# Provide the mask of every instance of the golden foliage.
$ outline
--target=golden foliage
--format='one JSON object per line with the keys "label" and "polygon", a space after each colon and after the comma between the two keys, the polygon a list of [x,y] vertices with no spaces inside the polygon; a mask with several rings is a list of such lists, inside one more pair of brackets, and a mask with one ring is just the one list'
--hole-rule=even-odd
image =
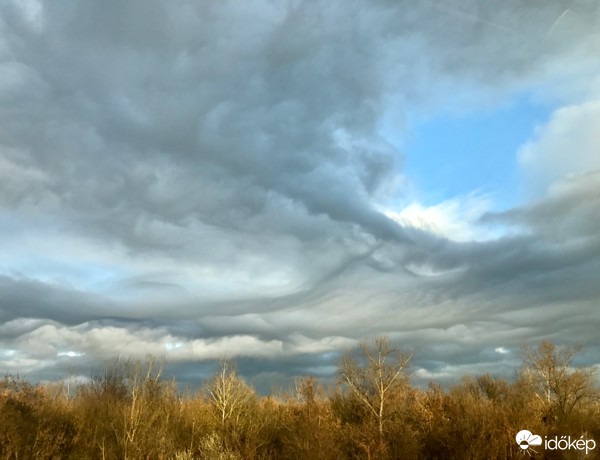
{"label": "golden foliage", "polygon": [[385,338],[362,346],[358,354],[346,354],[339,366],[340,386],[327,393],[312,376],[299,379],[294,390],[286,395],[259,397],[237,373],[233,361],[223,360],[213,377],[195,394],[178,394],[174,381],[163,379],[164,362],[150,356],[145,360],[110,358],[101,373],[89,383],[72,388],[64,384],[32,385],[19,378],[8,376],[0,380],[0,459],[50,458],[97,459],[224,459],[406,459],[437,458],[460,459],[515,458],[522,454],[514,439],[515,434],[524,427],[542,436],[557,434],[600,439],[600,400],[590,372],[572,366],[576,349],[560,348],[544,341],[537,350],[524,350],[523,364],[514,383],[488,375],[466,378],[448,390],[432,383],[426,390],[411,386],[407,372],[409,357],[394,350]]}

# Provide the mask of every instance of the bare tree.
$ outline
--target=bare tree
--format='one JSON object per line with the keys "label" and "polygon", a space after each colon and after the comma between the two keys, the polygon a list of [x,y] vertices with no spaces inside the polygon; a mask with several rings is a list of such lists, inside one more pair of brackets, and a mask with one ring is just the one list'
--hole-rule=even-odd
{"label": "bare tree", "polygon": [[380,337],[376,339],[373,348],[367,343],[360,344],[361,356],[355,357],[349,353],[345,354],[342,359],[339,371],[340,379],[364,405],[377,421],[380,441],[383,439],[384,425],[387,413],[387,404],[389,399],[395,391],[407,383],[408,379],[406,372],[412,355],[406,355],[391,347],[388,337]]}
{"label": "bare tree", "polygon": [[126,446],[132,446],[136,444],[136,434],[144,422],[148,424],[152,418],[153,415],[149,409],[161,392],[161,379],[164,368],[164,360],[157,360],[153,355],[147,355],[145,362],[138,360],[130,359],[125,362],[125,373],[127,382],[129,387],[130,401],[128,410],[124,415],[125,432],[127,441]]}
{"label": "bare tree", "polygon": [[572,367],[574,357],[582,348],[569,346],[558,347],[549,341],[543,341],[535,350],[525,347],[523,351],[523,363],[521,371],[521,377],[532,390],[547,415],[552,414],[556,420],[567,417],[584,401],[593,397],[596,393],[593,384],[593,375],[590,370],[582,369],[576,369]]}
{"label": "bare tree", "polygon": [[226,358],[220,360],[219,368],[211,380],[208,387],[208,392],[211,401],[218,413],[222,423],[224,425],[229,421],[238,421],[246,405],[254,397],[254,392],[242,379],[238,377],[234,363]]}
{"label": "bare tree", "polygon": [[[111,425],[117,440],[123,451],[123,457],[141,456],[143,452],[149,451],[157,446],[166,435],[165,428],[169,422],[169,412],[163,410],[163,404],[174,392],[173,382],[166,382],[162,380],[165,362],[163,358],[157,358],[151,355],[147,355],[145,360],[131,358],[125,359],[118,357],[113,357],[107,361],[104,372],[104,376],[100,384],[101,391],[116,399],[109,400],[112,406],[111,412],[121,412],[121,417],[113,420]],[[104,438],[102,442],[98,441],[98,447],[104,452]]]}
{"label": "bare tree", "polygon": [[[238,454],[244,457],[251,457],[255,456],[246,452],[260,428],[260,421],[255,417],[256,411],[256,397],[254,391],[237,374],[235,363],[227,358],[222,358],[216,372],[208,383],[206,391],[210,401],[220,421],[220,430],[214,433],[214,438],[206,438],[203,442],[205,454],[213,458],[236,458]],[[215,446],[219,446],[219,456],[216,455]],[[211,447],[207,450],[209,446],[204,444],[209,441]]]}

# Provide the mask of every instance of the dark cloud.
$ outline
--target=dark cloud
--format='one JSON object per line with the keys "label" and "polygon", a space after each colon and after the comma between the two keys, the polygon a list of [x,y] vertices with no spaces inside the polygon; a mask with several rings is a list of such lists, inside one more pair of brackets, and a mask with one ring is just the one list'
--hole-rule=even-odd
{"label": "dark cloud", "polygon": [[394,220],[381,210],[402,173],[403,154],[380,135],[380,124],[386,111],[435,111],[451,105],[476,106],[528,87],[556,63],[590,47],[598,31],[599,11],[595,2],[360,2],[225,2],[93,1],[32,2],[4,2],[0,7],[0,245],[6,261],[0,263],[0,358],[7,370],[26,371],[42,379],[66,368],[67,357],[84,374],[111,353],[162,353],[173,358],[172,370],[186,382],[194,380],[193,361],[215,359],[224,352],[239,357],[241,370],[264,383],[270,375],[283,381],[305,371],[329,376],[337,358],[333,351],[352,345],[359,338],[385,333],[403,346],[417,349],[416,366],[450,379],[459,370],[495,365],[505,355],[493,349],[547,336],[563,340],[578,338],[596,347],[594,305],[599,293],[592,275],[597,272],[598,176],[574,176],[563,188],[535,204],[484,217],[483,222],[521,229],[492,241],[458,243]]}
{"label": "dark cloud", "polygon": [[0,311],[1,319],[5,324],[18,318],[47,319],[55,320],[68,325],[75,325],[88,319],[102,317],[102,315],[110,315],[110,307],[112,303],[107,299],[91,298],[88,293],[62,286],[56,286],[51,283],[23,278],[14,279],[3,275],[0,279],[0,303],[2,307]]}

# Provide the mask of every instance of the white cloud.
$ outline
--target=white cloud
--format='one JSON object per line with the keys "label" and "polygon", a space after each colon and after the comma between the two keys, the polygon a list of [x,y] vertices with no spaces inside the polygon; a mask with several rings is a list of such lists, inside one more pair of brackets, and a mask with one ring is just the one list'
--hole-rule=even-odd
{"label": "white cloud", "polygon": [[600,169],[600,153],[598,149],[600,144],[600,100],[596,99],[579,104],[566,106],[554,111],[549,121],[544,125],[538,127],[532,139],[520,148],[518,155],[518,160],[524,176],[526,190],[535,195],[543,194],[552,183],[570,175],[580,174]]}
{"label": "white cloud", "polygon": [[85,353],[69,350],[67,351],[58,352],[57,354],[57,357],[65,356],[66,357],[77,357],[85,355]]}
{"label": "white cloud", "polygon": [[[0,369],[18,369],[22,371],[31,371],[42,368],[50,363],[57,357],[77,358],[84,356],[92,357],[98,362],[111,356],[120,355],[142,358],[148,354],[167,357],[170,362],[182,361],[213,360],[225,355],[232,357],[267,357],[280,356],[282,352],[282,342],[278,340],[263,340],[254,336],[241,334],[210,339],[189,339],[175,336],[162,329],[139,328],[132,330],[123,327],[109,326],[91,326],[87,324],[71,327],[48,323],[21,336],[12,346],[18,347],[19,351],[8,348],[8,341],[0,341]],[[300,344],[300,351],[304,351]]]}
{"label": "white cloud", "polygon": [[470,195],[466,197],[457,197],[432,206],[425,206],[417,202],[412,203],[399,211],[389,210],[382,210],[386,215],[403,226],[411,226],[457,242],[476,241],[485,241],[499,237],[502,233],[501,229],[479,225],[477,221],[485,213],[490,210],[491,202],[487,196]]}

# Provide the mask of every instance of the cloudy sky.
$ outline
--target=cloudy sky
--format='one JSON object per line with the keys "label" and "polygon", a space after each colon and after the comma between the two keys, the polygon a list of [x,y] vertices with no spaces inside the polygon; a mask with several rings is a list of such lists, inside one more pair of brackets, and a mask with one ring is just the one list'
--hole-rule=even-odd
{"label": "cloudy sky", "polygon": [[108,356],[156,354],[170,361],[169,371],[183,382],[198,383],[222,354],[236,358],[243,373],[260,389],[308,374],[331,377],[340,351],[366,338],[387,335],[401,348],[414,351],[414,381],[452,382],[465,372],[512,375],[521,346],[543,340],[584,345],[581,364],[596,365],[600,358],[600,4],[595,0],[460,0],[186,1],[0,0],[0,370],[39,380],[91,374]]}

